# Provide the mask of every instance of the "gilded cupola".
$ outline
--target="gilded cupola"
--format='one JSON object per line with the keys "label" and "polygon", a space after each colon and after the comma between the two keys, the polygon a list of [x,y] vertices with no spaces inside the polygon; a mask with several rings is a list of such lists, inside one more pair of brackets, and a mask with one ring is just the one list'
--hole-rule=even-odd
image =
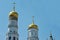
{"label": "gilded cupola", "polygon": [[[32,24],[30,24],[28,29],[35,28],[33,29],[38,29],[38,27],[35,23],[34,25],[34,20],[33,20]],[[34,16],[32,18],[34,19]]]}
{"label": "gilded cupola", "polygon": [[12,4],[14,4],[13,11],[12,10],[9,14],[9,17],[13,16],[14,17],[18,18],[18,14],[15,10],[15,2]]}
{"label": "gilded cupola", "polygon": [[12,16],[16,17],[17,19],[18,17],[18,13],[14,11],[12,11],[9,13],[9,17]]}

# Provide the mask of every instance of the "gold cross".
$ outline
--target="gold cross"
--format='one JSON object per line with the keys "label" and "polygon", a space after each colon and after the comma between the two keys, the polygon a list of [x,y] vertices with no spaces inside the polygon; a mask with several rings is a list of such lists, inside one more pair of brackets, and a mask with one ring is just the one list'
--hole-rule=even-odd
{"label": "gold cross", "polygon": [[15,5],[16,3],[14,1],[13,6],[13,11],[15,11]]}

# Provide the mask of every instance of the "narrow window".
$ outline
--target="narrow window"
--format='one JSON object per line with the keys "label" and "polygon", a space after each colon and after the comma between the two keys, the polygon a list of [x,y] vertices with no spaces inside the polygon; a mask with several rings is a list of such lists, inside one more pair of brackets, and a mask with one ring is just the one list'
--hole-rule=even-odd
{"label": "narrow window", "polygon": [[13,37],[13,40],[15,40],[15,37]]}
{"label": "narrow window", "polygon": [[18,40],[18,38],[16,39]]}
{"label": "narrow window", "polygon": [[11,37],[9,37],[9,40],[11,40]]}

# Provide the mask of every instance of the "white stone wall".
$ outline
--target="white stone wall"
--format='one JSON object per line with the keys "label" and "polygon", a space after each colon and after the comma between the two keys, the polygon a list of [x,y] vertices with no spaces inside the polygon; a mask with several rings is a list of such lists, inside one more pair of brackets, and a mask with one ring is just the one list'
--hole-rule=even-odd
{"label": "white stone wall", "polygon": [[38,30],[33,28],[31,29],[29,29],[28,32],[28,37],[38,37]]}
{"label": "white stone wall", "polygon": [[[19,25],[16,23],[18,23],[17,20],[9,20],[9,24],[8,31],[6,36],[6,40],[9,40],[9,37],[11,37],[11,40],[13,40],[13,37],[15,37],[15,40],[18,40],[19,35],[18,34],[18,26],[16,28],[15,25]],[[11,24],[11,28],[10,26]]]}

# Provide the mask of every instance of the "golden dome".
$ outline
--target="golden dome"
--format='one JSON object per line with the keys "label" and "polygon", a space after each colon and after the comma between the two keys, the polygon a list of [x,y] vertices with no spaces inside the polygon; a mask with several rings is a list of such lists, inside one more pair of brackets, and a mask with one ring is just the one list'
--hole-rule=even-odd
{"label": "golden dome", "polygon": [[35,28],[33,29],[38,29],[38,27],[35,23],[34,25],[34,16],[32,16],[32,24],[30,24],[28,29]]}
{"label": "golden dome", "polygon": [[9,13],[9,16],[13,16],[17,18],[18,18],[18,13],[14,11],[13,11]]}
{"label": "golden dome", "polygon": [[35,24],[33,23],[29,25],[29,29],[34,28],[34,29],[38,29],[38,26]]}

